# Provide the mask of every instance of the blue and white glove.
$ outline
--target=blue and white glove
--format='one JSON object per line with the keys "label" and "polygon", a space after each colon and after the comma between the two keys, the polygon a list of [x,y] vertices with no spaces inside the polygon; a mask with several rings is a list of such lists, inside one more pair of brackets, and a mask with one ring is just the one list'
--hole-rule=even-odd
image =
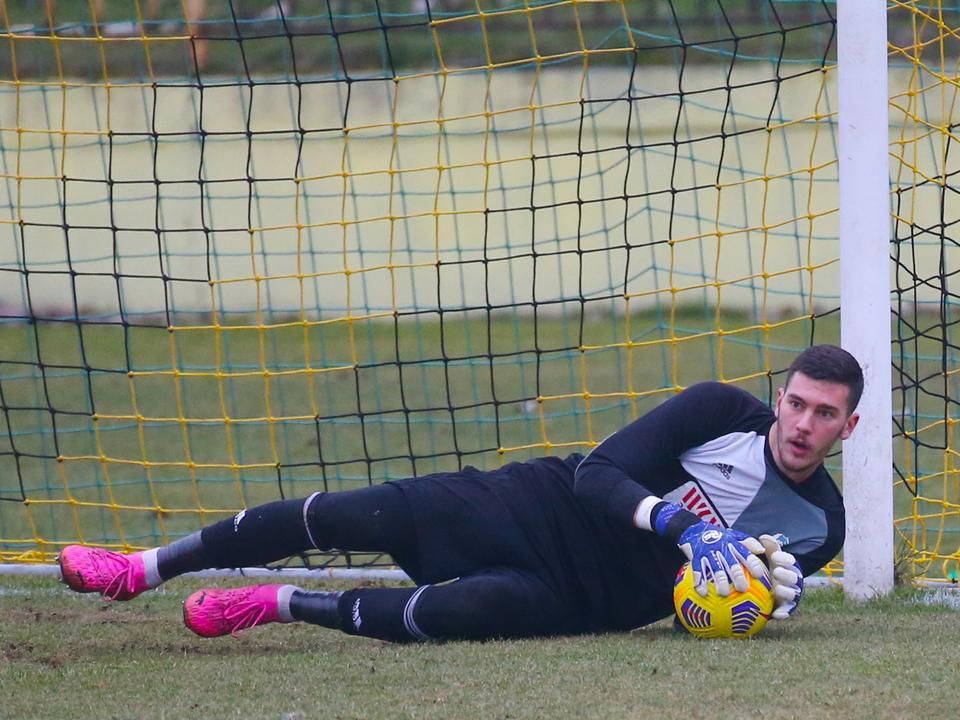
{"label": "blue and white glove", "polygon": [[709,593],[709,583],[713,582],[719,596],[729,596],[732,587],[741,592],[747,590],[749,583],[746,572],[757,578],[764,577],[768,572],[760,556],[765,550],[758,540],[740,531],[707,523],[677,504],[664,504],[654,510],[652,527],[657,534],[674,540],[691,562],[695,589],[702,597]]}
{"label": "blue and white glove", "polygon": [[775,603],[772,617],[779,620],[788,619],[795,611],[803,594],[804,580],[802,571],[793,555],[781,549],[782,536],[761,535],[759,539],[764,548],[768,564],[773,587],[773,594]]}

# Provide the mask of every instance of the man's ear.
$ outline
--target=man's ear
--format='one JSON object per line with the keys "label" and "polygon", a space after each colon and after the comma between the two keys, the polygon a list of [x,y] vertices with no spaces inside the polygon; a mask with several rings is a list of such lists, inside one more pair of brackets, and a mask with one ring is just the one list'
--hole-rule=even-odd
{"label": "man's ear", "polygon": [[847,419],[840,435],[840,440],[845,440],[850,437],[858,423],[860,417],[858,413],[852,413]]}
{"label": "man's ear", "polygon": [[781,387],[782,388],[778,388],[777,395],[773,410],[775,417],[779,418],[780,405],[783,398],[785,394],[785,389]]}

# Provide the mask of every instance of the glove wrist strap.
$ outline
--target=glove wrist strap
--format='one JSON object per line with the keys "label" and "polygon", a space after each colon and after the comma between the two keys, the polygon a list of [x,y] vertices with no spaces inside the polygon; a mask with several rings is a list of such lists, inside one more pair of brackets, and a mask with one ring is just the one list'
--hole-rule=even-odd
{"label": "glove wrist strap", "polygon": [[679,540],[684,531],[702,521],[699,517],[687,510],[678,503],[672,503],[663,502],[657,504],[651,511],[651,524],[657,534],[670,539],[679,545]]}

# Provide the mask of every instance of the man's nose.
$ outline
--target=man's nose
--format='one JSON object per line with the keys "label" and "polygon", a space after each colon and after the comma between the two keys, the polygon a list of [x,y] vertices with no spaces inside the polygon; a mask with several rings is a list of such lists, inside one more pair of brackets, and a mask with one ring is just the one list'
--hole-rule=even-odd
{"label": "man's nose", "polygon": [[812,418],[813,420],[812,410],[805,410],[800,415],[796,424],[796,430],[806,433],[810,432],[812,425]]}

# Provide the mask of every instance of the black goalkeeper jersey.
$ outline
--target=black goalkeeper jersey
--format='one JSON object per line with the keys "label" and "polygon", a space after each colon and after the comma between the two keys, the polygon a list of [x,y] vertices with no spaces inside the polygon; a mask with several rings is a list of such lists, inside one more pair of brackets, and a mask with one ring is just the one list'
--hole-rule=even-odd
{"label": "black goalkeeper jersey", "polygon": [[403,490],[415,516],[421,561],[416,582],[437,582],[497,567],[519,567],[535,573],[578,607],[584,620],[580,631],[627,630],[673,614],[672,592],[674,576],[686,558],[673,542],[633,526],[633,514],[640,501],[651,494],[680,503],[704,519],[754,535],[782,533],[786,538],[785,549],[794,554],[806,575],[818,570],[840,551],[844,534],[844,514],[841,494],[822,465],[806,482],[797,485],[780,474],[767,447],[767,433],[775,418],[771,409],[747,392],[729,385],[709,381],[688,388],[604,440],[587,456],[550,457],[510,464],[489,473],[472,470],[394,483]]}
{"label": "black goalkeeper jersey", "polygon": [[[575,494],[588,514],[606,528],[600,542],[618,554],[619,563],[597,568],[609,593],[611,612],[627,624],[631,622],[630,596],[665,587],[672,591],[673,576],[685,558],[672,543],[633,527],[633,513],[641,500],[651,494],[682,504],[690,511],[711,522],[754,535],[782,533],[785,537],[784,549],[795,555],[805,576],[817,571],[836,555],[843,545],[845,526],[842,496],[822,464],[804,483],[793,483],[779,472],[768,447],[767,434],[775,419],[771,408],[737,387],[709,381],[688,388],[606,439],[580,463],[576,472]],[[660,609],[661,617],[672,613],[672,599],[666,597]]]}

